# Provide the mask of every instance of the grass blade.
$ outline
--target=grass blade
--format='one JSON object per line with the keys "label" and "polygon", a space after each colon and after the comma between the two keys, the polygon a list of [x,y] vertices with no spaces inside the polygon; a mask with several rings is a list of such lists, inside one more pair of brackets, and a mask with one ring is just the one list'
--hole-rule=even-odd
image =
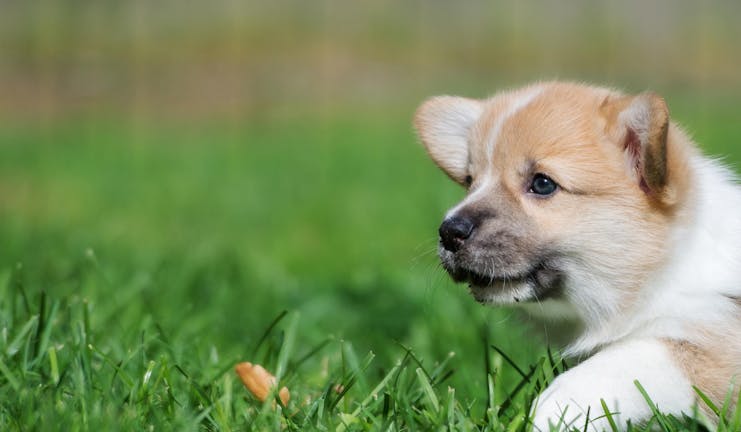
{"label": "grass blade", "polygon": [[[346,417],[349,419],[355,419],[360,413],[366,407],[374,400],[378,399],[378,394],[386,387],[388,383],[399,368],[401,364],[397,364],[387,373],[381,381],[350,415]],[[336,432],[344,432],[348,425],[343,421],[336,429]]]}
{"label": "grass blade", "polygon": [[515,388],[510,392],[506,400],[501,404],[500,409],[501,414],[506,412],[506,411],[514,401],[514,399],[521,390],[529,383],[531,379],[538,369],[538,365],[533,365],[530,369],[528,373],[522,377],[522,378]]}
{"label": "grass blade", "polygon": [[22,345],[27,336],[31,331],[37,323],[39,318],[38,315],[33,315],[24,325],[8,346],[6,349],[6,354],[10,357],[14,356],[15,354],[19,352]]}
{"label": "grass blade", "polygon": [[20,388],[20,383],[5,363],[0,358],[0,371],[6,379],[13,389],[16,393]]}
{"label": "grass blade", "polygon": [[47,297],[46,293],[43,289],[40,295],[38,316],[39,318],[39,323],[36,330],[33,340],[32,351],[32,357],[36,358],[39,354],[39,350],[41,341],[41,334],[45,327],[46,321],[46,311]]}
{"label": "grass blade", "polygon": [[527,374],[512,360],[509,356],[504,353],[501,349],[494,345],[490,345],[490,347],[496,351],[499,355],[519,373],[521,377],[525,378]]}
{"label": "grass blade", "polygon": [[264,331],[261,337],[255,346],[252,351],[252,357],[254,358],[260,348],[267,339],[270,334],[278,323],[288,314],[288,310],[283,310],[267,327]]}
{"label": "grass blade", "polygon": [[439,401],[427,377],[419,367],[415,371],[419,382],[427,399],[432,407],[435,414],[438,414],[440,410],[440,406]]}
{"label": "grass blade", "polygon": [[663,415],[659,411],[657,407],[641,384],[638,380],[634,380],[634,384],[638,389],[644,398],[654,416],[659,424],[661,428],[664,432],[671,432],[671,428],[667,425]]}
{"label": "grass blade", "polygon": [[[600,399],[600,403],[603,411],[604,412],[604,416],[608,422],[612,431],[613,432],[617,432],[619,431],[616,423],[615,420],[612,415],[614,413],[611,413],[604,399]],[[586,427],[585,425],[585,429],[586,431]]]}
{"label": "grass blade", "polygon": [[50,372],[53,384],[56,386],[59,382],[60,378],[57,358],[56,351],[54,347],[50,347],[47,349],[50,365]]}
{"label": "grass blade", "polygon": [[692,387],[695,392],[706,405],[710,408],[713,413],[721,417],[721,413],[719,408],[714,404],[710,398],[706,395],[697,387],[693,385]]}

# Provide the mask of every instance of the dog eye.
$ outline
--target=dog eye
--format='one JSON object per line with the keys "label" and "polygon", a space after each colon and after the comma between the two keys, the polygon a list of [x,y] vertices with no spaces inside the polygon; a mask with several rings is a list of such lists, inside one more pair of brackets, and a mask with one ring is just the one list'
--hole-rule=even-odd
{"label": "dog eye", "polygon": [[556,182],[544,174],[538,173],[533,178],[529,190],[529,192],[537,194],[537,195],[546,196],[553,194],[557,190],[558,186]]}
{"label": "dog eye", "polygon": [[470,187],[472,185],[473,181],[473,179],[471,175],[467,175],[464,179],[464,184],[466,187]]}

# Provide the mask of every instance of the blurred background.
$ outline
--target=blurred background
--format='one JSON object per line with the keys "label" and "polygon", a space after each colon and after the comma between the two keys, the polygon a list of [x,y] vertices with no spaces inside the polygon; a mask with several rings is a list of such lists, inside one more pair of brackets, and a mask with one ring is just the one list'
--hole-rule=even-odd
{"label": "blurred background", "polygon": [[657,1],[596,2],[529,1],[492,5],[487,2],[406,1],[310,2],[280,0],[268,2],[217,0],[209,3],[166,1],[93,2],[34,1],[2,3],[2,115],[15,119],[52,121],[66,116],[109,116],[128,121],[228,120],[240,125],[249,120],[280,119],[308,114],[330,116],[350,110],[407,111],[430,92],[455,92],[481,95],[507,85],[552,78],[587,80],[629,88],[653,88],[662,92],[682,91],[705,103],[710,95],[727,95],[737,87],[739,77],[738,34],[738,2]]}
{"label": "blurred background", "polygon": [[734,165],[741,159],[741,50],[741,3],[734,1],[529,1],[525,2],[361,1],[88,1],[1,1],[0,7],[0,269],[21,279],[30,304],[43,293],[72,305],[85,301],[102,350],[120,353],[146,329],[157,327],[177,349],[169,355],[217,363],[242,356],[267,324],[283,310],[300,313],[299,343],[308,346],[330,335],[351,341],[361,353],[373,350],[389,361],[399,356],[398,340],[431,361],[459,352],[457,383],[474,399],[483,332],[524,363],[543,350],[543,341],[523,337],[523,325],[506,310],[488,310],[475,305],[463,288],[449,283],[435,256],[437,226],[444,212],[464,194],[428,161],[411,128],[412,113],[422,100],[437,93],[481,97],[535,80],[562,79],[594,82],[635,92],[651,89],[665,96],[673,115],[707,150]]}

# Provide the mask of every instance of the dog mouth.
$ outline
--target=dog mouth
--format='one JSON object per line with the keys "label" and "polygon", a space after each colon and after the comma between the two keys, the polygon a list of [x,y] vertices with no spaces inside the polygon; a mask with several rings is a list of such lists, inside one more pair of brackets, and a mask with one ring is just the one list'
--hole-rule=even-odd
{"label": "dog mouth", "polygon": [[457,282],[467,282],[469,285],[481,287],[493,287],[505,284],[515,284],[528,282],[530,280],[534,277],[535,270],[529,272],[511,275],[500,275],[484,274],[471,269],[459,268],[450,273],[453,280]]}
{"label": "dog mouth", "polygon": [[557,298],[560,294],[561,272],[550,263],[544,260],[537,263],[525,271],[505,274],[485,273],[462,267],[447,270],[453,280],[460,283],[467,283],[470,291],[475,300],[482,304],[495,303],[515,303],[533,301],[539,301],[550,298]]}

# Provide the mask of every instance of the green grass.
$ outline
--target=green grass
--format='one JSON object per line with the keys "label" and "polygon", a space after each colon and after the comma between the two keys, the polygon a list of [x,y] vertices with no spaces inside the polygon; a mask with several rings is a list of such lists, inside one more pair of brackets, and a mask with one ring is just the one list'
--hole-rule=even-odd
{"label": "green grass", "polygon": [[[439,217],[463,194],[430,164],[415,141],[406,112],[245,124],[139,125],[86,119],[42,127],[5,127],[0,135],[0,430],[423,430],[436,429],[510,431],[527,429],[526,414],[533,396],[565,366],[509,310],[480,308],[439,269],[434,251]],[[254,400],[234,375],[233,366],[240,361],[258,362],[277,374],[293,395],[289,406],[280,409]],[[689,126],[701,142],[737,161],[741,153],[725,144],[741,130],[721,120],[732,115],[720,110]],[[667,431],[704,430],[698,423],[659,416],[651,424]],[[739,425],[738,413],[729,415],[728,431]]]}

